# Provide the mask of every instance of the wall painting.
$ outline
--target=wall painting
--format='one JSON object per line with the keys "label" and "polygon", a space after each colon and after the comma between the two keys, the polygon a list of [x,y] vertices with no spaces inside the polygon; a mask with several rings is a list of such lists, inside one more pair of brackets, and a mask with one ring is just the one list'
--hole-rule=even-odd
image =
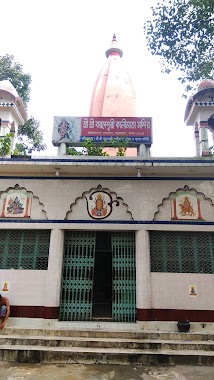
{"label": "wall painting", "polygon": [[197,290],[196,285],[189,285],[189,295],[192,296],[197,296]]}
{"label": "wall painting", "polygon": [[2,286],[2,287],[1,291],[4,292],[9,291],[9,285],[8,281],[3,281]]}
{"label": "wall painting", "polygon": [[25,191],[23,190],[15,190],[13,191],[8,193],[3,200],[3,203],[1,217],[4,218],[28,218],[30,217],[32,202],[32,196]]}
{"label": "wall painting", "polygon": [[190,193],[186,192],[182,192],[177,195],[174,195],[171,199],[171,219],[174,220],[203,220],[201,215],[200,200],[194,195]]}
{"label": "wall painting", "polygon": [[104,219],[108,217],[112,212],[113,207],[112,205],[114,202],[118,208],[119,204],[119,200],[113,200],[111,194],[106,191],[102,190],[102,188],[98,186],[98,189],[94,191],[90,194],[88,196],[84,196],[87,202],[87,210],[90,217],[94,219]]}

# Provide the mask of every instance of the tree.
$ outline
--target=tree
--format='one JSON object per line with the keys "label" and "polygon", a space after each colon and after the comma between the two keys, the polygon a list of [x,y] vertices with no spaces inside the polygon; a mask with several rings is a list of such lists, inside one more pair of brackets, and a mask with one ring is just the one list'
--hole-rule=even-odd
{"label": "tree", "polygon": [[[19,95],[24,102],[26,109],[30,98],[30,93],[31,75],[23,73],[22,64],[15,62],[13,55],[8,55],[0,56],[0,81],[5,80],[9,80],[15,88]],[[18,143],[16,143],[14,154],[23,154],[32,153],[32,151],[41,151],[46,149],[46,146],[43,141],[43,134],[40,128],[40,123],[34,117],[30,117],[24,124],[19,126],[17,135]]]}
{"label": "tree", "polygon": [[11,133],[9,133],[4,136],[4,137],[0,139],[0,156],[4,156],[10,153],[11,145],[11,139],[13,138],[13,134]]}
{"label": "tree", "polygon": [[147,21],[144,26],[147,41],[147,45],[152,54],[160,57],[165,72],[169,73],[173,69],[179,69],[181,73],[179,80],[186,85],[186,91],[191,89],[193,83],[205,79],[212,79],[214,76],[214,41],[213,37],[214,33],[214,0],[160,0],[156,6],[152,7],[152,19]]}
{"label": "tree", "polygon": [[29,153],[29,154],[36,150],[37,151],[41,151],[45,149],[46,147],[44,143],[43,142],[43,134],[41,130],[40,129],[40,122],[32,117],[31,118],[27,120],[24,124],[19,126],[18,129],[17,137],[19,142],[17,143],[16,144],[15,151],[14,153],[23,154]]}

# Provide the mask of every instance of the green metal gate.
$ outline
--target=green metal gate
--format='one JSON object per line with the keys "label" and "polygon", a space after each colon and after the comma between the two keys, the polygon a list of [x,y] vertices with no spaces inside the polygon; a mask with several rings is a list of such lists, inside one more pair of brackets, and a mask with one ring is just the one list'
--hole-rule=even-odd
{"label": "green metal gate", "polygon": [[136,294],[135,253],[135,232],[112,232],[112,240],[113,262],[113,292],[112,313],[113,321],[128,322],[134,322],[136,317]]}
{"label": "green metal gate", "polygon": [[95,243],[95,232],[85,231],[70,231],[65,232],[64,253],[62,280],[61,291],[60,314],[59,319],[65,321],[77,321],[92,320],[92,297],[93,275],[94,265]]}
{"label": "green metal gate", "polygon": [[[95,258],[96,232],[88,231],[67,231],[65,235],[64,252],[61,291],[60,310],[59,319],[65,321],[92,321],[93,280]],[[120,322],[134,322],[136,310],[136,286],[135,263],[135,232],[112,232],[111,238],[112,244],[113,285],[112,306],[112,320]]]}

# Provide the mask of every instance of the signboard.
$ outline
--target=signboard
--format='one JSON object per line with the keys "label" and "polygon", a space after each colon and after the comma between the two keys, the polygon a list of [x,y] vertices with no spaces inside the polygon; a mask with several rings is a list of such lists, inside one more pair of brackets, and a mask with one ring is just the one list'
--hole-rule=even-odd
{"label": "signboard", "polygon": [[152,121],[150,117],[72,117],[68,116],[64,117],[60,116],[54,116],[53,136],[52,139],[53,145],[57,146],[64,143],[75,146],[81,146],[83,141],[88,138],[92,139],[97,144],[104,142],[108,147],[108,142],[110,143],[112,139],[126,140],[130,146],[137,146],[141,144],[151,145],[152,141]]}

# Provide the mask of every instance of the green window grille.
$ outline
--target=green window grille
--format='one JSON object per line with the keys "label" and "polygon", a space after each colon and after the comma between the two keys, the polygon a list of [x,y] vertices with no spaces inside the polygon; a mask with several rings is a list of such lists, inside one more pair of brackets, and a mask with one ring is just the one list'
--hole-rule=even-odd
{"label": "green window grille", "polygon": [[175,232],[151,231],[150,236],[151,272],[164,272],[187,273],[214,273],[214,233],[210,232]]}
{"label": "green window grille", "polygon": [[113,262],[113,292],[112,315],[114,321],[127,322],[134,322],[136,317],[136,286],[135,253],[135,232],[112,232],[112,240]]}
{"label": "green window grille", "polygon": [[0,269],[22,269],[47,270],[48,266],[48,262],[50,239],[50,230],[0,230]]}
{"label": "green window grille", "polygon": [[74,320],[77,321],[92,320],[92,296],[93,278],[96,234],[95,232],[85,231],[70,231],[65,232],[64,251],[61,291],[60,312],[59,320],[70,321]]}

